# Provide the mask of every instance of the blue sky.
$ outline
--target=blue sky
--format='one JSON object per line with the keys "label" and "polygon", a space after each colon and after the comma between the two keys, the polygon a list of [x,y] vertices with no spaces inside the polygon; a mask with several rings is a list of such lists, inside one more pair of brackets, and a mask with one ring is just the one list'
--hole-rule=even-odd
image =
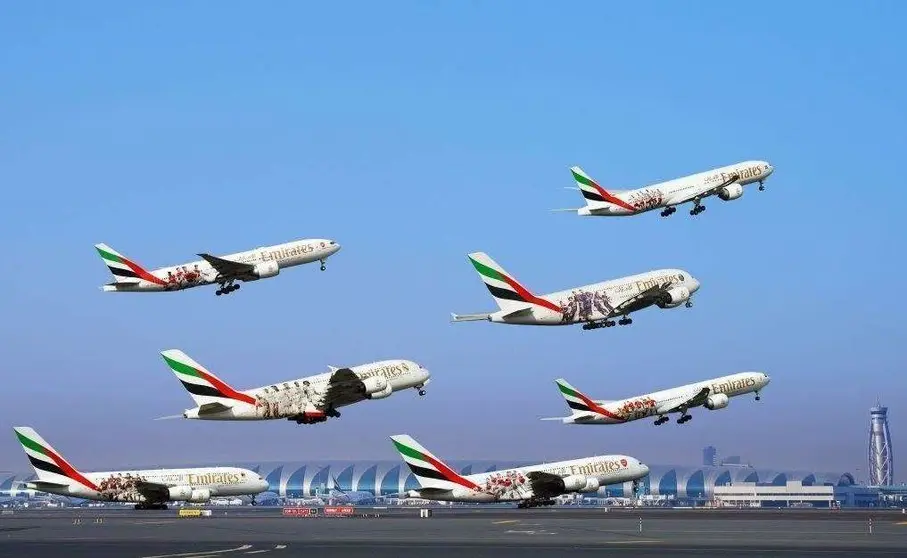
{"label": "blue sky", "polygon": [[[388,435],[407,431],[440,456],[557,459],[606,452],[628,453],[651,463],[697,463],[705,444],[767,466],[865,471],[869,408],[879,398],[890,406],[895,452],[907,446],[902,275],[905,127],[902,29],[907,9],[900,3],[694,3],[404,2],[391,3],[31,3],[7,6],[0,24],[0,171],[5,279],[0,295],[5,392],[0,429],[29,423],[81,468],[160,462],[395,458]],[[281,422],[234,424],[150,420],[189,407],[191,401],[157,354],[165,348],[181,348],[238,388],[384,358],[412,358],[432,369],[435,378],[425,399],[409,393],[345,409],[343,419],[308,428]],[[474,250],[486,250],[533,291],[544,292],[662,267],[683,267],[703,281],[693,310],[642,311],[632,327],[594,331],[449,323],[449,313],[493,309],[493,302],[464,257]],[[301,237],[333,237],[344,245],[323,274],[314,266],[297,268],[223,299],[204,288],[172,295],[108,295],[97,290],[109,277],[91,245],[103,241],[150,268],[190,260],[200,251],[225,253]],[[578,163],[606,187],[638,186],[748,159],[767,159],[777,168],[764,193],[751,189],[736,203],[709,202],[710,211],[692,220],[684,210],[665,220],[654,213],[628,220],[584,219],[547,210],[581,205],[567,168]],[[598,398],[618,398],[748,369],[764,370],[774,378],[760,403],[740,398],[719,414],[700,411],[688,425],[571,428],[536,420],[566,411],[552,380],[561,375]],[[27,468],[10,431],[0,469]]]}

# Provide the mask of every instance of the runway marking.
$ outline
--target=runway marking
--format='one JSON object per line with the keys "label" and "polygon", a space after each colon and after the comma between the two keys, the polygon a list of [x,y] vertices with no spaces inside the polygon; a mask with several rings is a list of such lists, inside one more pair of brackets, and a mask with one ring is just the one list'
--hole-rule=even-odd
{"label": "runway marking", "polygon": [[265,553],[271,551],[268,549],[264,549],[262,550],[258,550],[245,552],[245,554],[256,554]]}
{"label": "runway marking", "polygon": [[288,546],[284,545],[276,545],[275,548],[277,550],[281,550],[286,548]]}
{"label": "runway marking", "polygon": [[239,547],[221,550],[212,550],[191,552],[171,554],[147,556],[142,558],[186,558],[190,557],[195,558],[203,558],[212,555],[212,553],[217,554],[240,551],[247,550],[253,547],[251,544],[246,544]]}
{"label": "runway marking", "polygon": [[659,543],[663,541],[657,540],[627,540],[625,541],[606,541],[606,544],[632,544],[653,543]]}
{"label": "runway marking", "polygon": [[894,524],[898,525],[907,525],[907,521],[902,521],[904,522],[898,522]]}
{"label": "runway marking", "polygon": [[519,523],[519,520],[499,520],[501,521],[497,521],[491,522],[494,524],[504,524]]}
{"label": "runway marking", "polygon": [[504,533],[515,534],[520,534],[537,535],[535,534],[544,535],[555,535],[555,532],[546,531],[524,530],[508,530]]}

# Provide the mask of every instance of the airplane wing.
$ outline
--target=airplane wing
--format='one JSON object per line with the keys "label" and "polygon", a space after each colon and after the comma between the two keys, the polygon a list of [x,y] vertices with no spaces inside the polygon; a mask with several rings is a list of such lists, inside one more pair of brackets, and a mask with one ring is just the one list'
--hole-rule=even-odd
{"label": "airplane wing", "polygon": [[229,260],[221,258],[204,253],[197,254],[216,270],[220,278],[236,278],[250,275],[254,269],[254,265]]}
{"label": "airplane wing", "polygon": [[160,500],[165,501],[169,499],[169,487],[163,484],[146,481],[138,481],[135,485],[135,489],[149,500],[161,501]]}
{"label": "airplane wing", "polygon": [[685,412],[690,408],[703,405],[706,401],[710,393],[710,388],[705,387],[690,397],[686,398],[677,398],[666,401],[656,410],[660,414],[664,414],[674,412]]}
{"label": "airplane wing", "polygon": [[736,182],[740,178],[739,174],[733,173],[720,183],[718,185],[707,187],[703,190],[695,191],[678,203],[682,203],[693,200],[698,200],[716,194],[719,190]]}
{"label": "airplane wing", "polygon": [[342,368],[334,370],[330,378],[320,406],[326,407],[354,403],[366,399],[365,394],[365,387],[363,382],[350,368]]}
{"label": "airplane wing", "polygon": [[659,302],[666,294],[667,290],[673,283],[668,281],[649,288],[627,299],[614,307],[609,317],[620,315],[646,307]]}
{"label": "airplane wing", "polygon": [[560,476],[550,473],[539,471],[534,471],[527,474],[529,480],[532,488],[533,494],[537,496],[548,497],[559,496],[562,492],[563,482]]}

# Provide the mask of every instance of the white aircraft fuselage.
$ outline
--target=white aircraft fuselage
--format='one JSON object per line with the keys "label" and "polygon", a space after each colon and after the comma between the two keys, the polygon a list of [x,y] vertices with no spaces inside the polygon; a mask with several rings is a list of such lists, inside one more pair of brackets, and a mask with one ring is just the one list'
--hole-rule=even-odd
{"label": "white aircraft fuselage", "polygon": [[[110,267],[115,274],[124,273],[129,274],[126,278],[114,276],[117,280],[102,287],[104,292],[151,292],[178,291],[205,285],[231,283],[237,280],[250,281],[274,277],[283,269],[313,262],[321,261],[323,270],[326,259],[341,249],[337,242],[327,239],[303,239],[231,254],[219,257],[220,259],[253,266],[252,270],[240,278],[234,277],[225,277],[204,259],[147,271],[134,262],[118,254],[114,254],[120,261],[120,268]],[[110,260],[102,252],[102,257],[110,264]]]}
{"label": "white aircraft fuselage", "polygon": [[[366,399],[382,399],[398,391],[414,388],[421,389],[429,382],[431,374],[426,368],[410,360],[395,359],[375,362],[343,369],[334,368],[329,372],[271,384],[235,393],[229,407],[207,413],[201,406],[185,410],[183,417],[189,419],[214,420],[267,420],[300,417],[306,415],[323,416],[322,406],[315,405],[332,389],[331,380],[338,370],[350,370],[362,384],[362,396]],[[333,409],[359,402],[362,398],[353,398],[347,401],[343,397],[329,404]]]}
{"label": "white aircraft fuselage", "polygon": [[136,481],[158,484],[169,487],[167,496],[160,501],[181,501],[201,503],[209,501],[211,497],[254,495],[266,490],[269,484],[258,474],[250,470],[231,467],[207,467],[202,468],[135,470],[78,473],[73,471],[70,476],[56,475],[46,475],[45,481],[59,482],[59,485],[39,480],[26,483],[29,489],[38,489],[44,492],[93,500],[140,503],[151,501],[134,486]]}
{"label": "white aircraft fuselage", "polygon": [[[688,407],[680,411],[676,408],[708,387],[708,398],[700,405],[711,410],[718,410],[727,406],[729,398],[752,393],[758,394],[770,381],[770,377],[763,372],[743,372],[629,398],[613,401],[594,400],[595,406],[581,410],[574,410],[573,416],[561,418],[563,423],[584,425],[603,424],[619,424],[655,416],[663,416],[670,413],[686,413]],[[579,393],[579,398],[586,397]]]}
{"label": "white aircraft fuselage", "polygon": [[[583,216],[631,216],[661,208],[667,208],[687,202],[692,201],[701,194],[724,184],[726,185],[718,191],[707,195],[717,195],[724,201],[734,200],[742,196],[744,186],[757,183],[761,185],[773,172],[774,168],[768,163],[764,161],[751,160],[635,189],[609,192],[611,200],[589,202],[587,206],[577,210],[577,214]],[[738,176],[738,180],[733,180],[734,175]]]}
{"label": "white aircraft fuselage", "polygon": [[649,467],[638,460],[627,455],[601,455],[578,459],[540,464],[484,473],[479,473],[460,477],[466,481],[449,489],[429,488],[407,491],[406,497],[445,501],[468,502],[518,502],[551,497],[535,494],[528,476],[532,472],[546,473],[560,477],[563,484],[562,493],[579,492],[596,492],[601,486],[639,480],[649,474]]}
{"label": "white aircraft fuselage", "polygon": [[657,285],[670,281],[677,298],[665,302],[661,308],[674,308],[688,301],[691,296],[698,291],[701,283],[689,273],[680,269],[660,269],[639,274],[582,286],[537,296],[529,312],[515,314],[508,309],[488,314],[487,319],[492,322],[520,325],[536,325],[553,326],[602,321],[617,316],[624,316],[651,305],[650,301],[637,307],[631,306],[620,312],[615,312],[614,308],[623,302]]}

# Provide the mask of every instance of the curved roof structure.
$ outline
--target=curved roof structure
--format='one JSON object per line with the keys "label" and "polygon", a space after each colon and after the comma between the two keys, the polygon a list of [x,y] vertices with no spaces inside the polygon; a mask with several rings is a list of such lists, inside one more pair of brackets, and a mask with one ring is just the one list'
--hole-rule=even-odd
{"label": "curved roof structure", "polygon": [[[335,461],[234,463],[230,464],[252,469],[265,477],[269,483],[269,491],[283,497],[298,498],[314,496],[332,488],[337,488],[349,492],[367,492],[378,496],[395,494],[420,487],[403,461]],[[809,471],[792,471],[738,466],[702,467],[650,465],[650,475],[640,482],[643,493],[681,498],[708,499],[712,498],[714,486],[742,482],[755,482],[759,484],[783,485],[788,481],[799,481],[806,485],[850,486],[856,483],[850,473],[824,473]],[[498,470],[528,464],[528,462],[488,461],[451,461],[447,463],[463,475]],[[632,482],[602,487],[598,493],[603,496],[626,497],[632,495]],[[0,494],[7,495],[14,480],[25,481],[35,475],[0,475]]]}

